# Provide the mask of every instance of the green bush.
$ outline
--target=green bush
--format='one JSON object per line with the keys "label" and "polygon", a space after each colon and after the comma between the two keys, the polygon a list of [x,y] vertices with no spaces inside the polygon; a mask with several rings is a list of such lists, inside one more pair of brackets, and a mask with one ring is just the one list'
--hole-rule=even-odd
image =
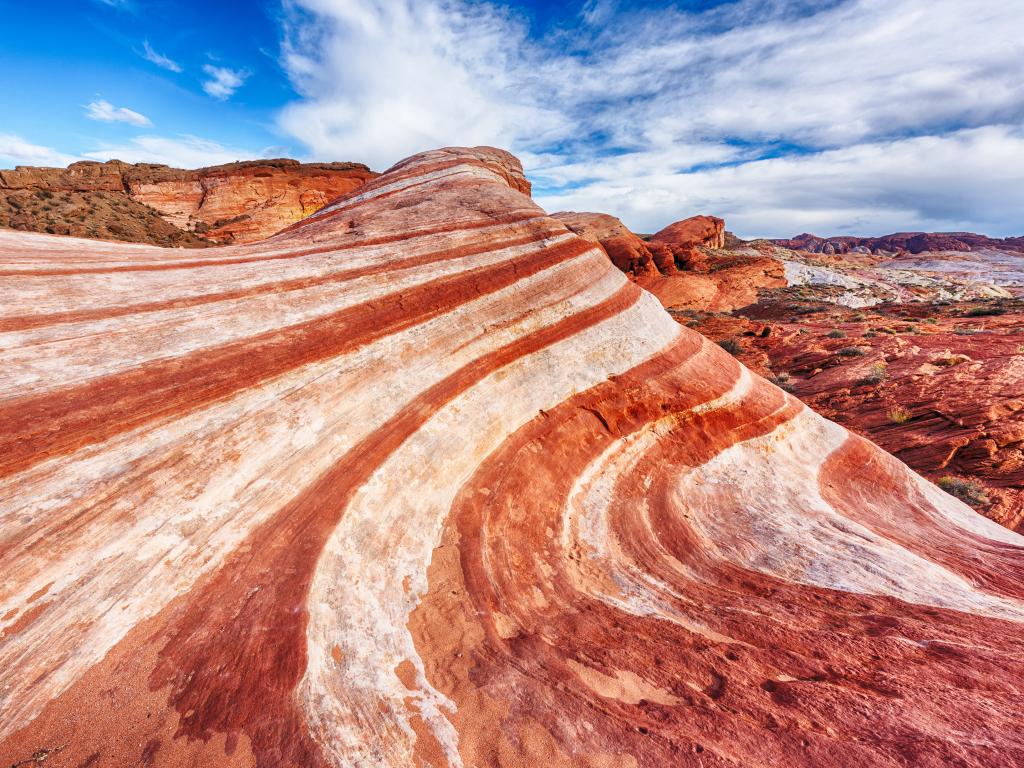
{"label": "green bush", "polygon": [[871,385],[877,385],[886,379],[887,375],[887,365],[883,362],[873,364],[869,372],[861,381],[862,384]]}
{"label": "green bush", "polygon": [[964,478],[951,476],[944,476],[937,481],[937,485],[943,490],[970,505],[975,507],[987,504],[989,500],[983,486],[972,480]]}
{"label": "green bush", "polygon": [[773,383],[781,389],[792,394],[795,388],[791,380],[790,374],[786,372],[780,372],[771,378],[772,383]]}
{"label": "green bush", "polygon": [[894,406],[887,414],[890,421],[895,424],[902,424],[908,422],[912,417],[912,412],[909,410],[901,406]]}
{"label": "green bush", "polygon": [[725,339],[718,342],[718,345],[724,350],[732,355],[736,355],[742,352],[742,346],[736,339]]}
{"label": "green bush", "polygon": [[998,315],[1004,314],[1005,310],[998,307],[993,307],[977,306],[969,309],[963,313],[963,317],[978,317]]}
{"label": "green bush", "polygon": [[836,354],[846,357],[862,356],[867,352],[864,348],[856,346],[850,346],[839,349]]}
{"label": "green bush", "polygon": [[835,339],[844,338],[846,337],[846,333],[838,329],[834,329],[827,334],[827,337]]}

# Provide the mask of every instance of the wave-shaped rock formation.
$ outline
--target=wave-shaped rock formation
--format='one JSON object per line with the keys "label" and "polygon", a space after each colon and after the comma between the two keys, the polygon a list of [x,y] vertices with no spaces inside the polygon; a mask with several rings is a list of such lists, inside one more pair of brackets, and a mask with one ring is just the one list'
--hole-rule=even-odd
{"label": "wave-shaped rock formation", "polygon": [[129,164],[114,160],[103,163],[88,161],[74,163],[65,169],[26,167],[0,171],[0,226],[33,231],[172,246],[196,247],[211,244],[246,243],[262,240],[324,207],[335,198],[353,191],[377,175],[359,163],[324,163],[302,164],[295,160],[281,159],[239,162],[187,171],[158,164]]}
{"label": "wave-shaped rock formation", "polygon": [[0,757],[10,763],[52,754],[67,765],[500,766],[1024,765],[1019,699],[1024,676],[1024,550],[1021,537],[980,517],[871,444],[816,415],[669,315],[598,250],[532,203],[518,161],[497,149],[444,149],[415,156],[299,225],[261,244],[190,253],[6,232],[1,238],[0,465]]}

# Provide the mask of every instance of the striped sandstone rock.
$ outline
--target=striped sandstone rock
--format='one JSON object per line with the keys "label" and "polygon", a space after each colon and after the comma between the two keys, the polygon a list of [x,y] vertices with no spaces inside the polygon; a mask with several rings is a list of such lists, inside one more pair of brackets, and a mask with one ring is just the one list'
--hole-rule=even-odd
{"label": "striped sandstone rock", "polygon": [[1019,699],[1024,677],[1024,539],[975,514],[871,444],[826,421],[672,318],[598,249],[535,206],[517,160],[498,149],[445,149],[415,156],[286,232],[257,244],[189,252],[16,233],[0,234],[0,753],[7,765],[41,756],[60,766],[499,766],[1024,765]]}

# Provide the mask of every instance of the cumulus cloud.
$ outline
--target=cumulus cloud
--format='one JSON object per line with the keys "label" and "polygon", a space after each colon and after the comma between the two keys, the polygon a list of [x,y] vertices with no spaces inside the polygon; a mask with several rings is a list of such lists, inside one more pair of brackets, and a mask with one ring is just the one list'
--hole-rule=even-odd
{"label": "cumulus cloud", "polygon": [[[382,168],[415,151],[440,145],[489,143],[507,147],[522,157],[544,200],[605,201],[602,208],[626,211],[627,223],[647,230],[709,205],[740,212],[750,234],[774,234],[854,220],[872,230],[906,212],[909,219],[947,225],[960,221],[995,227],[970,200],[953,207],[937,205],[927,186],[893,173],[931,175],[916,148],[936,146],[964,159],[1015,149],[1017,139],[1004,127],[1024,123],[1024,53],[1019,0],[821,0],[738,0],[698,14],[669,8],[633,11],[608,0],[590,0],[580,6],[584,35],[558,29],[546,37],[530,36],[526,20],[502,4],[443,0],[289,0],[282,62],[301,98],[281,112],[280,125],[322,158],[356,157]],[[885,171],[879,152],[894,160],[884,178],[901,194],[919,196],[879,204],[879,189],[856,183],[861,195],[826,213],[817,194],[807,195],[807,214],[801,219],[791,183],[822,191],[824,178],[839,186],[869,173],[869,159]],[[969,163],[955,163],[941,176],[946,184],[980,195]],[[758,195],[747,194],[745,184],[755,185]]]}
{"label": "cumulus cloud", "polygon": [[104,145],[98,149],[84,153],[85,158],[102,161],[117,159],[132,163],[159,163],[182,168],[193,168],[226,163],[252,158],[252,151],[223,145],[215,141],[189,135],[170,137],[151,135],[137,136],[127,143]]}
{"label": "cumulus cloud", "polygon": [[177,73],[181,73],[183,69],[177,62],[166,56],[154,50],[148,40],[145,40],[143,44],[143,58],[164,69]]}
{"label": "cumulus cloud", "polygon": [[105,122],[124,122],[137,127],[146,127],[152,125],[151,121],[145,116],[133,110],[123,107],[116,107],[108,101],[101,99],[90,103],[86,107],[86,116],[90,119]]}
{"label": "cumulus cloud", "polygon": [[639,232],[655,231],[671,221],[699,212],[724,216],[730,228],[743,236],[786,237],[805,231],[828,235],[848,234],[879,235],[902,230],[970,230],[1001,236],[1021,234],[1020,210],[1024,210],[1024,128],[1004,125],[961,130],[949,134],[861,144],[805,155],[773,158],[681,173],[646,172],[616,177],[612,174],[580,186],[538,196],[538,202],[548,210],[594,210],[613,213]]}
{"label": "cumulus cloud", "polygon": [[0,167],[8,168],[19,165],[28,165],[58,167],[65,166],[82,158],[62,153],[53,148],[30,143],[19,136],[12,134],[0,133]]}
{"label": "cumulus cloud", "polygon": [[241,87],[251,74],[248,70],[243,69],[237,70],[209,64],[203,66],[203,71],[210,78],[202,83],[203,91],[209,95],[220,100],[225,100],[229,98]]}
{"label": "cumulus cloud", "polygon": [[524,87],[526,70],[519,58],[530,53],[525,22],[504,9],[484,3],[396,0],[302,0],[293,4],[284,46],[283,64],[303,99],[285,109],[280,119],[284,129],[304,141],[316,155],[355,157],[381,168],[417,151],[439,145],[488,143],[521,148],[528,133],[536,144],[565,135],[573,129],[545,89]]}

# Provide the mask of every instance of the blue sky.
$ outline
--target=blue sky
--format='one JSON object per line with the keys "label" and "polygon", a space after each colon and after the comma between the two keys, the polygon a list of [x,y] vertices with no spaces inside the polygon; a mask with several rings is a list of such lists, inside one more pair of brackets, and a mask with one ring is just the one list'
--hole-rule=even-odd
{"label": "blue sky", "polygon": [[512,149],[523,161],[546,209],[598,210],[616,214],[637,231],[650,231],[693,213],[721,214],[740,235],[786,236],[800,232],[881,234],[898,230],[971,230],[996,235],[1024,234],[1024,19],[1019,0],[748,0],[669,3],[593,0],[559,3],[452,0],[253,0],[244,3],[179,0],[62,0],[46,3],[0,0],[0,81],[7,105],[0,115],[0,167],[116,158],[193,167],[252,157],[289,156],[307,160],[357,160],[380,170],[416,151],[444,145],[488,143]]}

